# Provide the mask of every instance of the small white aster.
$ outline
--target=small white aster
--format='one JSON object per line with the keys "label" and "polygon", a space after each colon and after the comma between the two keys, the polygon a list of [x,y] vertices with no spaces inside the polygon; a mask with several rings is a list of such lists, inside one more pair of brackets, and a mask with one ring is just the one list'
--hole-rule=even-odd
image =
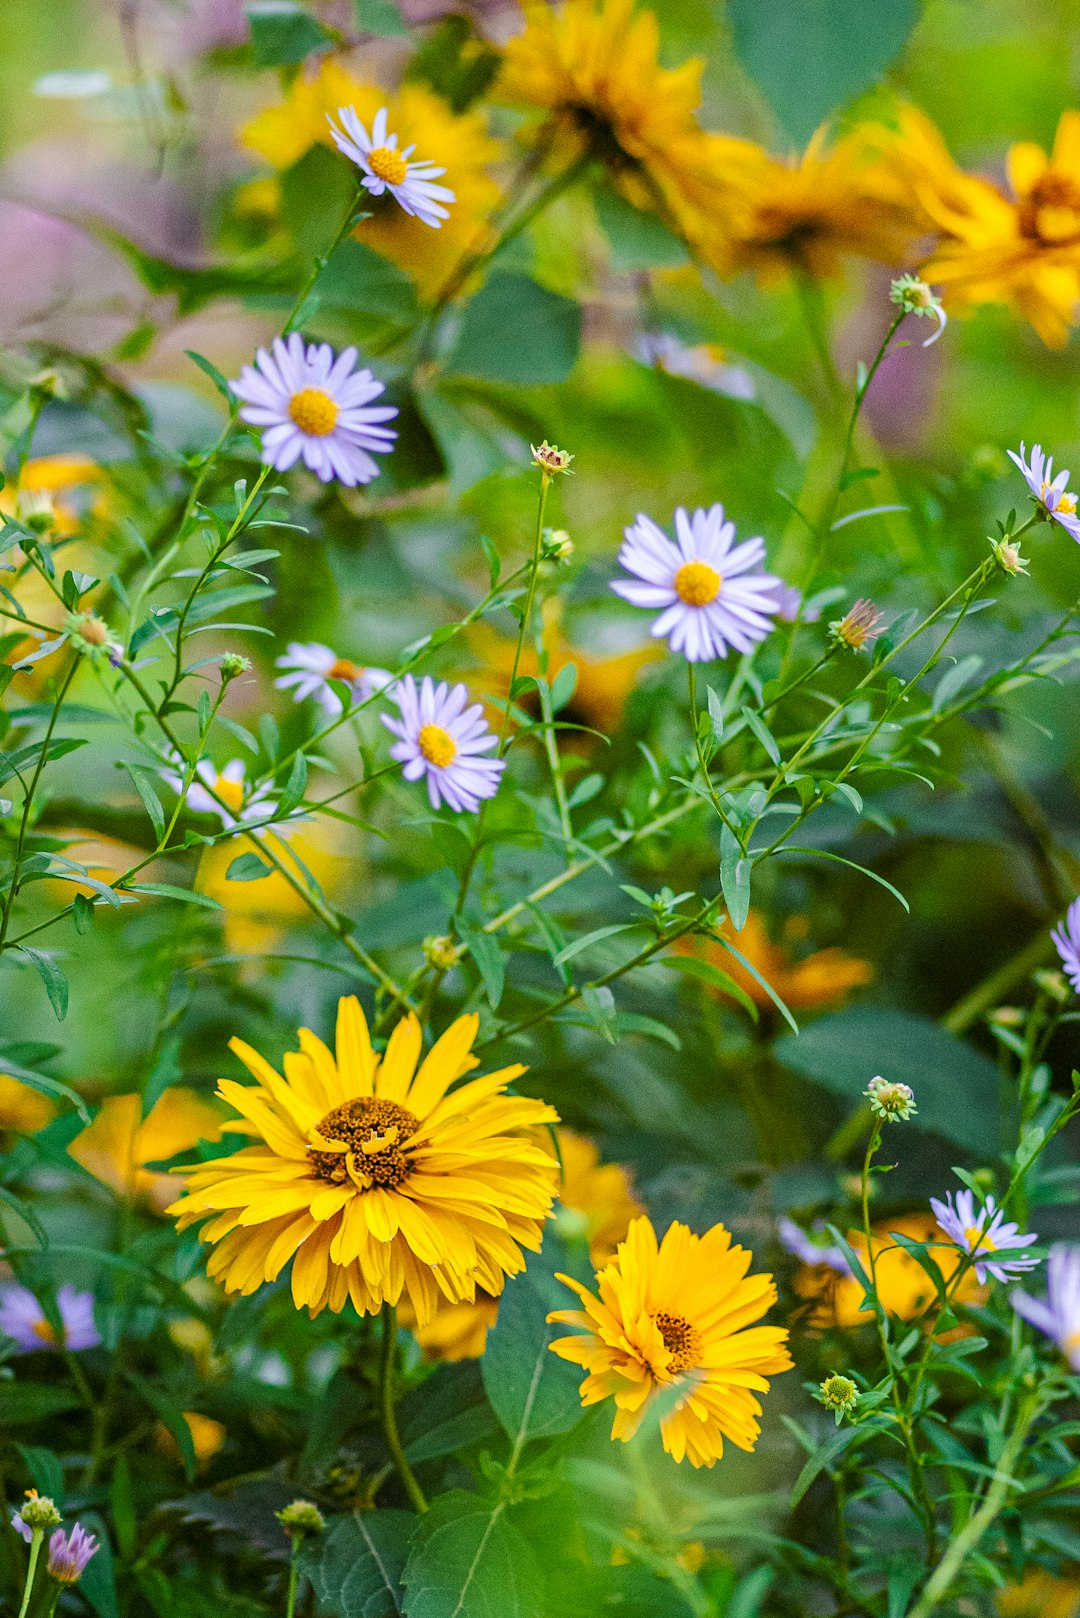
{"label": "small white aster", "polygon": [[1065,974],[1076,993],[1080,994],[1080,897],[1070,905],[1063,921],[1052,931],[1051,936],[1063,966]]}
{"label": "small white aster", "polygon": [[[247,795],[245,782],[246,772],[243,760],[231,760],[220,772],[210,760],[202,759],[196,765],[194,778],[186,796],[187,806],[193,811],[213,814],[219,817],[223,826],[230,829],[264,822],[273,814],[274,800],[269,784],[263,784]],[[162,772],[163,781],[178,794],[182,789],[185,764],[176,754],[170,754],[170,768]]]}
{"label": "small white aster", "polygon": [[778,609],[776,592],[782,581],[775,576],[757,570],[764,556],[764,541],[757,537],[734,546],[735,524],[725,520],[722,504],[688,513],[681,507],[675,511],[676,544],[644,513],[626,530],[618,561],[636,579],[612,581],[612,590],[630,603],[641,608],[663,609],[651,628],[654,637],[667,637],[670,650],[683,653],[691,663],[726,657],[729,646],[743,654],[769,634]]}
{"label": "small white aster", "polygon": [[495,797],[506,761],[481,757],[497,746],[497,738],[488,727],[481,703],[465,708],[469,693],[464,684],[435,683],[426,675],[418,688],[412,676],[406,676],[386,693],[400,710],[400,720],[382,714],[382,721],[400,740],[389,749],[392,757],[403,764],[403,777],[412,782],[426,775],[429,799],[434,810],[443,802],[456,812],[476,812],[481,800]]}
{"label": "small white aster", "polygon": [[1075,541],[1080,542],[1080,519],[1077,515],[1078,497],[1068,490],[1069,472],[1065,469],[1053,478],[1053,461],[1051,457],[1045,457],[1040,445],[1033,446],[1029,465],[1026,459],[1025,445],[1022,441],[1019,455],[1009,449],[1008,454],[1019,469],[1044,516],[1056,522],[1066,530]]}
{"label": "small white aster", "polygon": [[391,683],[393,676],[387,671],[379,668],[362,666],[338,656],[332,649],[320,643],[289,642],[286,655],[276,658],[276,666],[286,672],[275,679],[276,689],[291,690],[297,703],[313,696],[328,716],[335,717],[342,712],[342,701],[329,682],[334,679],[349,687],[354,703],[362,703]]}
{"label": "small white aster", "polygon": [[387,108],[380,109],[374,119],[370,136],[352,106],[338,108],[341,130],[327,114],[331,135],[338,149],[363,171],[362,187],[375,197],[388,190],[404,211],[437,230],[450,213],[443,204],[455,202],[455,193],[447,187],[432,183],[447,171],[431,162],[409,162],[415,147],[411,145],[399,151],[397,134],[387,134]]}
{"label": "small white aster", "polygon": [[948,1193],[944,1202],[931,1197],[930,1205],[939,1226],[965,1252],[975,1254],[975,1270],[979,1284],[985,1284],[988,1275],[1002,1282],[1036,1267],[1042,1260],[1033,1256],[1003,1257],[1006,1251],[1028,1247],[1038,1240],[1036,1233],[1020,1234],[1017,1223],[1006,1222],[993,1197],[987,1196],[984,1207],[977,1209],[973,1193],[966,1189],[954,1194]]}
{"label": "small white aster", "polygon": [[348,487],[369,483],[380,470],[372,455],[389,453],[398,434],[383,424],[398,415],[396,406],[372,406],[371,402],[384,392],[384,386],[367,367],[356,371],[357,349],[349,346],[336,357],[328,344],[306,345],[296,331],[285,340],[275,337],[271,352],[259,348],[254,366],[245,366],[239,379],[229,383],[232,392],[246,404],[239,414],[243,421],[264,429],[262,437],[263,462],[284,473],[302,457],[305,466],[325,483],[335,478]]}
{"label": "small white aster", "polygon": [[1045,1300],[1034,1298],[1022,1291],[1015,1292],[1011,1299],[1014,1309],[1023,1317],[1055,1342],[1074,1371],[1080,1373],[1080,1247],[1057,1244],[1050,1251],[1047,1266],[1047,1291]]}

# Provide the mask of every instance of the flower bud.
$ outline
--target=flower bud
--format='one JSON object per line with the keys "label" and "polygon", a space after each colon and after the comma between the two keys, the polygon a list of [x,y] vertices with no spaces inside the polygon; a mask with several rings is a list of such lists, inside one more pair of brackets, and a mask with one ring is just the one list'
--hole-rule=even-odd
{"label": "flower bud", "polygon": [[938,329],[923,343],[924,347],[930,346],[944,332],[947,317],[939,299],[928,284],[918,277],[908,274],[893,280],[890,289],[890,300],[901,308],[903,313],[929,317],[936,320]]}
{"label": "flower bud", "polygon": [[1062,972],[1051,970],[1041,969],[1033,973],[1033,981],[1039,990],[1051,999],[1061,1004],[1067,1003],[1071,996],[1071,991]]}
{"label": "flower bud", "polygon": [[46,490],[20,490],[16,498],[16,516],[20,522],[37,534],[46,534],[55,525],[55,509],[51,494]]}
{"label": "flower bud", "polygon": [[[40,1532],[58,1527],[62,1521],[61,1514],[52,1498],[47,1496],[41,1496],[36,1489],[28,1490],[24,1501],[12,1523],[21,1531]],[[25,1539],[30,1537],[24,1532]]]}
{"label": "flower bud", "polygon": [[1027,559],[1023,557],[1018,544],[1006,539],[995,541],[990,539],[990,547],[998,568],[1009,577],[1028,573]]}
{"label": "flower bud", "polygon": [[548,529],[544,531],[541,555],[544,560],[556,562],[569,562],[574,554],[575,546],[568,532],[560,529],[556,530]]}
{"label": "flower bud", "polygon": [[887,1121],[907,1120],[917,1112],[913,1090],[907,1084],[887,1081],[880,1076],[875,1076],[864,1093],[876,1115]]}
{"label": "flower bud", "polygon": [[531,446],[533,464],[549,478],[561,474],[568,474],[573,455],[560,449],[544,440],[540,446]]}
{"label": "flower bud", "polygon": [[1024,1026],[1025,1014],[1021,1008],[1010,1006],[999,1006],[990,1013],[988,1020],[993,1024],[1003,1028],[1020,1028]]}
{"label": "flower bud", "polygon": [[314,1503],[301,1499],[297,1499],[275,1514],[285,1534],[292,1539],[303,1539],[321,1534],[325,1528],[325,1519],[322,1513]]}
{"label": "flower bud", "polygon": [[424,956],[430,966],[441,972],[450,971],[460,959],[463,952],[462,947],[450,936],[429,936],[423,942],[422,948]]}
{"label": "flower bud", "polygon": [[116,666],[123,657],[123,647],[111,637],[108,626],[92,609],[83,612],[69,614],[65,621],[65,631],[71,643],[80,651],[89,656],[105,653],[110,663]]}
{"label": "flower bud", "polygon": [[814,1397],[827,1408],[834,1411],[837,1426],[845,1414],[852,1414],[861,1395],[856,1384],[851,1378],[844,1375],[835,1374],[821,1382],[819,1393]]}
{"label": "flower bud", "polygon": [[223,683],[228,683],[250,670],[252,666],[250,660],[241,654],[233,652],[227,652],[220,657],[219,665]]}

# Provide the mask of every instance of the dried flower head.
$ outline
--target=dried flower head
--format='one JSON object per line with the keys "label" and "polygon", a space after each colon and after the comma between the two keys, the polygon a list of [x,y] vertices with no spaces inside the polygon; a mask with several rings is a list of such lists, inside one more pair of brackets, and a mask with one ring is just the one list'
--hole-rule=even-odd
{"label": "dried flower head", "polygon": [[890,289],[890,300],[901,308],[904,314],[929,317],[936,320],[938,329],[921,345],[927,347],[937,340],[945,329],[947,317],[940,301],[929,285],[918,277],[908,274],[893,280]]}
{"label": "dried flower head", "polygon": [[860,597],[843,618],[830,623],[829,630],[835,641],[853,651],[859,651],[883,632],[884,624],[882,614],[872,601]]}
{"label": "dried flower head", "polygon": [[844,1415],[853,1412],[860,1398],[860,1393],[856,1384],[851,1378],[844,1375],[837,1374],[829,1377],[821,1382],[819,1391],[814,1397],[823,1405],[834,1413],[836,1425],[839,1425]]}
{"label": "dried flower head", "polygon": [[320,1535],[325,1530],[325,1519],[322,1513],[314,1503],[301,1499],[296,1499],[283,1509],[275,1514],[285,1534],[291,1539],[300,1539]]}
{"label": "dried flower head", "polygon": [[888,1081],[880,1076],[875,1076],[864,1093],[876,1115],[887,1121],[898,1121],[910,1119],[917,1112],[913,1090],[905,1083]]}
{"label": "dried flower head", "polygon": [[540,446],[531,445],[532,463],[548,477],[570,473],[570,464],[574,457],[571,453],[562,450],[544,440]]}
{"label": "dried flower head", "polygon": [[65,621],[65,631],[70,642],[82,653],[92,658],[104,654],[112,665],[116,667],[123,656],[123,647],[111,635],[107,625],[92,609],[84,612],[69,614]]}

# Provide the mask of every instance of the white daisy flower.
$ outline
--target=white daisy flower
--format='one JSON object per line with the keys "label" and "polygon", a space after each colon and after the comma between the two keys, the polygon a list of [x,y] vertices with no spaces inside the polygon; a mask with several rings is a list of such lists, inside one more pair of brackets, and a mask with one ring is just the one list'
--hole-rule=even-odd
{"label": "white daisy flower", "polygon": [[313,696],[328,716],[335,717],[342,712],[342,702],[329,683],[333,679],[350,687],[354,704],[364,702],[391,683],[393,677],[388,671],[378,668],[361,666],[347,659],[341,658],[330,648],[320,643],[289,642],[286,655],[276,659],[276,666],[287,672],[275,679],[276,689],[291,690],[297,703]]}
{"label": "white daisy flower", "polygon": [[387,109],[383,108],[375,115],[370,136],[352,106],[337,109],[342,128],[338,128],[331,115],[327,115],[332,138],[339,150],[363,170],[362,187],[375,197],[388,191],[406,213],[437,229],[450,214],[444,204],[456,201],[453,190],[431,183],[447,171],[429,162],[409,162],[415,147],[411,145],[399,152],[396,134],[387,135]]}
{"label": "white daisy flower", "polygon": [[271,351],[258,349],[255,366],[245,366],[239,380],[230,382],[231,391],[247,405],[239,412],[242,420],[266,430],[262,434],[263,462],[285,472],[300,460],[325,483],[335,478],[349,487],[370,482],[380,471],[370,452],[384,454],[392,449],[397,433],[383,424],[399,414],[396,406],[370,406],[385,388],[368,368],[354,370],[358,350],[351,346],[336,357],[328,344],[306,346],[298,333],[293,332],[287,340],[275,337]]}
{"label": "white daisy flower", "polygon": [[[245,764],[241,759],[231,760],[220,772],[211,761],[202,758],[196,765],[194,777],[185,801],[192,811],[213,814],[219,817],[223,826],[230,829],[265,822],[271,815],[275,805],[270,785],[264,784],[247,793]],[[183,786],[185,763],[175,754],[170,754],[170,768],[162,771],[162,780],[179,795]]]}
{"label": "white daisy flower", "polygon": [[1047,1291],[1045,1299],[1037,1299],[1022,1291],[1015,1292],[1011,1299],[1014,1310],[1055,1342],[1074,1371],[1080,1372],[1080,1247],[1057,1244],[1050,1251],[1047,1268]]}
{"label": "white daisy flower", "polygon": [[683,653],[691,663],[726,657],[729,646],[742,653],[769,634],[778,609],[776,591],[783,581],[758,569],[764,556],[764,541],[756,537],[734,547],[735,524],[724,520],[723,506],[716,504],[689,514],[681,507],[675,512],[676,544],[644,513],[626,530],[618,561],[636,580],[614,580],[612,590],[630,603],[641,608],[663,609],[651,629],[655,637],[667,637],[670,650]]}
{"label": "white daisy flower", "polygon": [[384,725],[401,739],[390,749],[391,756],[403,764],[403,777],[412,782],[426,775],[429,799],[434,810],[443,802],[456,812],[478,810],[480,800],[495,797],[505,761],[480,757],[497,746],[497,739],[487,725],[481,703],[465,708],[469,693],[464,684],[436,686],[427,675],[418,688],[412,676],[407,676],[386,693],[401,711],[400,720],[381,715]]}
{"label": "white daisy flower", "polygon": [[953,1193],[948,1193],[944,1202],[931,1197],[930,1205],[939,1226],[964,1252],[976,1254],[975,1270],[979,1284],[985,1284],[988,1275],[1002,1282],[1036,1267],[1042,1260],[1032,1256],[1005,1257],[1006,1251],[1028,1247],[1037,1241],[1037,1233],[1020,1234],[1017,1223],[1005,1221],[992,1196],[987,1196],[984,1207],[976,1209],[974,1194],[967,1189],[956,1193],[954,1206]]}
{"label": "white daisy flower", "polygon": [[1053,478],[1053,457],[1045,457],[1040,445],[1033,446],[1029,465],[1026,459],[1025,445],[1022,441],[1019,455],[1009,449],[1008,455],[1017,466],[1046,518],[1055,521],[1066,530],[1075,541],[1080,542],[1080,519],[1077,515],[1078,497],[1068,490],[1069,472],[1065,469]]}

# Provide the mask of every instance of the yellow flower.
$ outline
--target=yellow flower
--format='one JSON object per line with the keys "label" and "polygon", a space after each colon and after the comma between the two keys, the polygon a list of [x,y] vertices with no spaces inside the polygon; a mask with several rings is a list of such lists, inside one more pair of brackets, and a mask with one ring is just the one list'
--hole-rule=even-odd
{"label": "yellow flower", "polygon": [[[489,219],[502,191],[488,170],[504,155],[502,145],[490,137],[485,117],[476,111],[456,115],[442,98],[421,84],[409,83],[392,92],[358,79],[333,58],[324,58],[315,74],[297,76],[284,102],[262,111],[241,130],[242,142],[279,171],[289,168],[317,143],[333,149],[326,117],[349,105],[369,128],[378,109],[388,107],[390,127],[397,131],[402,147],[415,144],[419,155],[446,168],[445,182],[455,193],[455,204],[438,232],[404,213],[391,197],[364,200],[374,216],[358,225],[356,238],[408,271],[424,296],[437,295],[466,257],[485,246]],[[265,205],[268,196],[262,190],[259,200]]]}
{"label": "yellow flower", "polygon": [[53,531],[64,538],[77,531],[79,524],[79,508],[76,491],[101,485],[104,475],[101,467],[88,457],[72,454],[60,454],[30,459],[26,462],[15,489],[8,487],[0,495],[0,512],[6,515],[18,516],[21,502],[33,503],[38,496],[44,507],[51,506]]}
{"label": "yellow flower", "polygon": [[30,1134],[44,1127],[52,1120],[56,1113],[55,1105],[48,1096],[4,1073],[0,1073],[0,1132],[5,1131]]}
{"label": "yellow flower", "polygon": [[133,1196],[159,1212],[164,1212],[176,1189],[168,1175],[146,1167],[169,1159],[205,1140],[220,1140],[222,1122],[216,1109],[194,1091],[179,1085],[166,1090],[142,1122],[140,1096],[129,1094],[107,1097],[91,1124],[77,1135],[67,1148],[72,1157],[120,1197]]}
{"label": "yellow flower", "polygon": [[660,1418],[664,1449],[678,1462],[687,1456],[695,1467],[710,1466],[722,1455],[724,1438],[743,1450],[752,1451],[760,1432],[761,1406],[754,1392],[768,1392],[768,1377],[791,1368],[785,1328],[753,1325],[777,1299],[771,1275],[746,1276],[753,1255],[732,1243],[729,1232],[719,1223],[700,1238],[679,1222],[671,1225],[659,1246],[652,1224],[644,1216],[634,1220],[613,1261],[597,1274],[599,1297],[568,1276],[558,1277],[578,1295],[585,1308],[554,1312],[548,1319],[583,1328],[586,1335],[555,1339],[551,1350],[588,1371],[580,1390],[585,1407],[611,1397],[617,1406],[611,1438],[628,1441],[638,1429],[655,1394],[675,1387],[679,1401]]}
{"label": "yellow flower", "polygon": [[[842,1001],[852,989],[865,985],[874,977],[874,965],[831,946],[796,959],[792,947],[805,937],[810,927],[806,917],[792,916],[785,925],[780,942],[773,940],[760,913],[751,910],[741,933],[735,933],[727,924],[721,929],[793,1012],[821,1009]],[[761,986],[722,945],[712,940],[686,939],[676,941],[676,953],[697,955],[720,967],[745,991],[761,1011],[773,1012],[774,1003]]]}
{"label": "yellow flower", "polygon": [[997,1611],[1001,1618],[1077,1618],[1080,1613],[1080,1580],[1057,1578],[1042,1568],[1031,1567],[1019,1584],[1011,1584],[1000,1590],[997,1597]]}
{"label": "yellow flower", "polygon": [[[582,724],[608,735],[619,729],[627,702],[644,667],[664,656],[664,647],[654,640],[630,651],[604,657],[587,652],[569,640],[562,627],[559,598],[551,598],[544,608],[544,646],[548,656],[547,680],[552,684],[562,668],[572,661],[577,671],[577,682],[571,701],[558,717],[563,721]],[[500,635],[487,624],[478,624],[470,636],[470,643],[483,667],[475,683],[481,692],[506,698],[517,644],[513,637]],[[519,676],[537,676],[540,668],[534,647],[528,644],[523,650],[518,670]],[[528,712],[536,700],[527,693],[516,701]],[[575,748],[583,744],[588,738],[574,737]]]}
{"label": "yellow flower", "polygon": [[536,137],[539,144],[551,139],[567,163],[589,151],[607,165],[617,186],[636,207],[679,211],[690,202],[703,206],[709,189],[703,162],[705,137],[694,116],[700,101],[701,60],[690,60],[672,71],[659,66],[659,28],[654,11],[635,11],[633,0],[568,0],[559,11],[540,0],[525,4],[526,29],[507,44],[503,69],[493,92],[500,100],[541,108],[551,115]]}
{"label": "yellow flower", "polygon": [[1003,303],[1029,321],[1048,346],[1059,347],[1065,342],[1080,302],[1080,112],[1067,111],[1062,114],[1051,156],[1027,141],[1011,147],[1007,164],[1011,195],[981,176],[968,174],[956,165],[935,126],[915,107],[904,108],[894,146],[896,162],[909,173],[921,206],[940,239],[920,272],[925,280],[941,288],[945,308],[962,312],[986,303]]}
{"label": "yellow flower", "polygon": [[[887,1313],[905,1321],[914,1319],[935,1299],[933,1283],[918,1262],[891,1238],[894,1231],[915,1241],[934,1243],[930,1254],[947,1283],[961,1261],[960,1251],[945,1238],[932,1213],[893,1215],[872,1227],[874,1264],[879,1298]],[[863,1288],[851,1275],[840,1275],[826,1266],[803,1266],[796,1275],[795,1289],[799,1296],[814,1302],[809,1322],[817,1328],[832,1326],[849,1328],[873,1321],[873,1309],[862,1307]],[[954,1295],[959,1302],[972,1303],[985,1296],[972,1268],[966,1272]],[[866,1237],[862,1230],[850,1230],[846,1239],[869,1274]]]}
{"label": "yellow flower", "polygon": [[847,256],[858,255],[894,265],[904,261],[925,225],[909,180],[884,158],[886,141],[872,126],[862,124],[830,144],[825,127],[815,132],[802,156],[788,161],[770,155],[754,143],[723,135],[709,136],[705,168],[723,201],[720,208],[686,222],[688,233],[712,267],[725,276],[748,270],[764,285],[798,272],[819,280],[837,276]]}
{"label": "yellow flower", "polygon": [[[202,1472],[219,1452],[225,1443],[227,1432],[225,1425],[218,1421],[194,1411],[182,1411],[182,1415],[191,1436],[197,1471]],[[170,1459],[179,1461],[181,1456],[180,1448],[174,1435],[162,1422],[157,1422],[153,1433],[155,1444],[160,1453]]]}
{"label": "yellow flower", "polygon": [[[600,1164],[597,1146],[590,1140],[560,1126],[555,1132],[562,1168],[557,1227],[572,1223],[576,1233],[588,1238],[591,1260],[596,1268],[608,1262],[626,1233],[631,1220],[644,1211],[632,1193],[628,1173],[620,1164]],[[473,1303],[443,1303],[432,1321],[418,1328],[410,1311],[403,1307],[400,1317],[402,1324],[412,1328],[425,1355],[430,1359],[453,1361],[479,1357],[484,1352],[488,1330],[496,1323],[498,1300],[479,1290]]]}
{"label": "yellow flower", "polygon": [[[220,903],[224,909],[224,941],[230,954],[261,956],[274,953],[287,930],[310,919],[311,911],[282,874],[276,872],[252,882],[228,881],[227,870],[237,857],[237,848],[227,841],[206,849],[200,860],[195,888]],[[342,845],[341,823],[325,818],[299,825],[275,840],[275,853],[304,881],[303,871],[297,859],[315,879],[325,895],[332,898],[343,887],[347,873],[356,879],[356,860],[347,859]]]}
{"label": "yellow flower", "polygon": [[555,1193],[558,1163],[528,1132],[558,1117],[545,1103],[504,1093],[524,1069],[517,1064],[450,1089],[478,1064],[471,1052],[479,1023],[475,1014],[455,1020],[417,1068],[422,1046],[421,1026],[411,1014],[397,1025],[381,1058],[373,1051],[363,1011],[355,997],[339,1001],[335,1056],[306,1028],[299,1031],[300,1052],[285,1054],[285,1080],[252,1048],[235,1038],[230,1047],[258,1081],[253,1088],[223,1079],[218,1092],[245,1120],[235,1127],[260,1143],[189,1170],[187,1192],[169,1209],[182,1229],[206,1219],[201,1239],[216,1245],[207,1270],[231,1292],[252,1293],[292,1261],[292,1296],[297,1307],[340,1312],[349,1298],[359,1313],[373,1313],[407,1295],[419,1325],[428,1323],[441,1296],[453,1302],[473,1300],[478,1286],[497,1296],[507,1276],[525,1268],[521,1247],[536,1251]]}

